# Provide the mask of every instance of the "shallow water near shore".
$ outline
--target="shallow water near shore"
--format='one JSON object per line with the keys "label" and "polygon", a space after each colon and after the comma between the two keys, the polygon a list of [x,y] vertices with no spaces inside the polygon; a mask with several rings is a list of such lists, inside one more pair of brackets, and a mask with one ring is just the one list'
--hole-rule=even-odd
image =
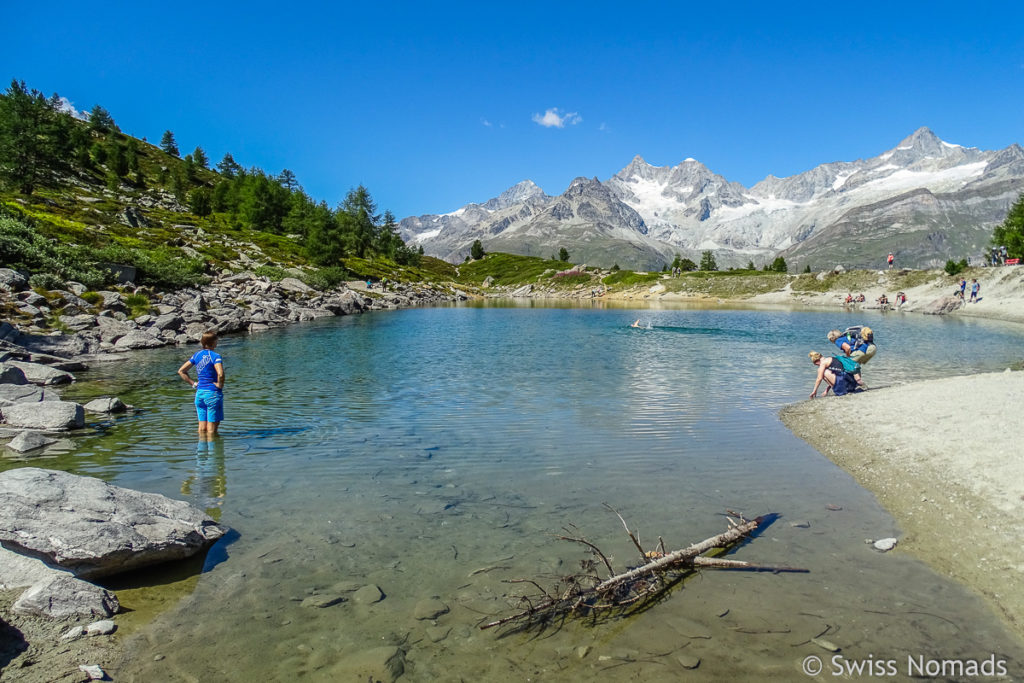
{"label": "shallow water near shore", "polygon": [[[677,308],[531,307],[418,308],[322,321],[221,341],[227,372],[227,416],[218,441],[196,442],[191,391],[173,374],[190,350],[162,349],[94,368],[67,395],[118,395],[142,410],[81,438],[72,453],[0,466],[50,466],[192,501],[238,533],[212,550],[200,575],[195,564],[118,580],[114,586],[129,612],[119,617],[130,653],[116,680],[342,680],[383,645],[402,649],[406,680],[740,680],[800,678],[805,657],[819,655],[830,679],[835,656],[810,640],[820,635],[841,648],[841,661],[894,660],[901,676],[911,674],[908,661],[1005,659],[1011,678],[1024,673],[1024,650],[981,600],[903,553],[875,553],[864,541],[900,534],[870,493],[780,425],[777,409],[808,396],[815,375],[806,351],[827,351],[826,330],[864,322],[874,327],[880,350],[863,375],[871,386],[1006,367],[1024,336],[1015,325],[899,315]],[[731,555],[736,559],[808,568],[807,574],[704,571],[645,613],[593,627],[575,622],[537,635],[479,631],[479,622],[511,612],[505,596],[520,587],[502,581],[572,573],[585,556],[579,547],[552,538],[571,522],[624,568],[636,558],[619,520],[602,506],[614,506],[652,549],[660,535],[674,549],[726,530],[725,510],[781,516],[761,534]],[[348,588],[379,585],[385,599],[361,603]],[[312,595],[348,597],[323,609],[302,603]],[[449,608],[434,619],[418,619],[433,598]],[[913,416],[879,415],[880,420],[913,420]],[[637,317],[652,329],[628,328]]]}

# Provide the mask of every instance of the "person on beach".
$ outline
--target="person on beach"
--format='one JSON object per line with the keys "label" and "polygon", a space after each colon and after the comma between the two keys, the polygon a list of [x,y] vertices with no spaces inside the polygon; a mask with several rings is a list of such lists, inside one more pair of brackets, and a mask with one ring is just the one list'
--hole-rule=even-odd
{"label": "person on beach", "polygon": [[888,269],[893,269],[894,265],[894,255],[891,251],[888,255],[887,259]]}
{"label": "person on beach", "polygon": [[867,300],[864,294],[860,293],[856,299],[857,304],[858,303],[863,303]]}
{"label": "person on beach", "polygon": [[848,293],[848,294],[844,302],[844,304],[849,304],[853,302],[854,300],[852,293]]}
{"label": "person on beach", "polygon": [[[218,342],[218,334],[212,330],[202,333],[200,342],[202,349],[197,352],[178,369],[178,375],[196,391],[195,404],[197,410],[199,438],[217,436],[219,424],[223,419],[223,389],[225,378],[222,357],[214,351]],[[193,381],[188,373],[193,366],[197,371],[197,381]]]}
{"label": "person on beach", "polygon": [[861,381],[859,373],[848,370],[839,358],[826,356],[816,351],[811,351],[808,355],[812,363],[817,366],[817,376],[810,398],[816,398],[819,387],[823,380],[826,384],[825,395],[832,391],[838,396],[845,395],[866,388]]}
{"label": "person on beach", "polygon": [[980,291],[980,284],[976,279],[972,278],[971,291],[970,298],[970,302],[978,302],[978,295]]}
{"label": "person on beach", "polygon": [[959,298],[964,301],[965,296],[965,292],[967,283],[965,278],[962,277],[959,284]]}

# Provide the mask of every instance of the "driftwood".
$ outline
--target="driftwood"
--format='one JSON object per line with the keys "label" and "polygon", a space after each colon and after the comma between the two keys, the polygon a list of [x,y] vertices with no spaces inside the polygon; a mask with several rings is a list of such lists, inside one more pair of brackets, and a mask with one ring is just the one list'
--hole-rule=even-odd
{"label": "driftwood", "polygon": [[[664,542],[660,539],[656,550],[646,551],[619,513],[606,504],[607,508],[618,516],[641,559],[641,564],[617,574],[608,558],[599,547],[580,535],[573,525],[565,529],[569,535],[556,537],[586,546],[593,557],[581,561],[581,572],[560,578],[554,587],[544,589],[537,580],[513,578],[506,583],[531,585],[539,592],[514,596],[515,605],[520,609],[516,613],[481,625],[481,630],[512,623],[523,628],[544,624],[572,615],[586,616],[606,613],[610,610],[622,610],[645,603],[662,596],[686,575],[702,568],[717,568],[789,572],[802,572],[807,570],[790,567],[771,566],[707,556],[710,551],[722,551],[741,542],[773,519],[774,515],[760,516],[750,520],[730,511],[727,520],[730,528],[725,532],[673,552],[666,552]],[[602,565],[607,574],[602,576]]]}

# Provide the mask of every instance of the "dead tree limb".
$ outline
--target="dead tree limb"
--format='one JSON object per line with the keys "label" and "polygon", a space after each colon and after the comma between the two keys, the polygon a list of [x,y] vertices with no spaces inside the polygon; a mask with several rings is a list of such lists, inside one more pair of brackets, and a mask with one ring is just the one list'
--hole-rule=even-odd
{"label": "dead tree limb", "polygon": [[[643,563],[616,574],[607,555],[595,544],[580,535],[558,537],[585,546],[600,559],[608,572],[608,576],[601,577],[600,564],[592,560],[581,561],[582,573],[563,576],[553,588],[543,588],[539,582],[528,579],[515,579],[507,582],[533,585],[539,590],[538,594],[513,596],[520,610],[514,614],[480,625],[481,630],[513,623],[525,627],[548,622],[574,614],[584,615],[625,608],[656,598],[672,588],[685,573],[704,568],[759,570],[779,572],[801,572],[807,570],[782,566],[768,566],[742,561],[704,556],[711,550],[729,548],[746,539],[774,516],[762,516],[749,520],[729,511],[735,518],[727,517],[729,527],[725,532],[670,553],[664,553],[664,543],[659,536],[659,550],[645,552],[623,517],[614,508],[605,504],[621,521],[631,541],[641,555]],[[566,532],[575,533],[578,529],[570,524]]]}

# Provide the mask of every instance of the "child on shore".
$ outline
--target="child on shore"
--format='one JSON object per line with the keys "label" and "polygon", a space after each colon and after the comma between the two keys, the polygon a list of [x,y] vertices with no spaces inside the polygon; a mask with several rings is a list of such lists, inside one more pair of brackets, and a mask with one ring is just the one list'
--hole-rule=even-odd
{"label": "child on shore", "polygon": [[[212,330],[203,333],[200,341],[202,349],[196,353],[179,368],[178,375],[196,391],[195,402],[198,420],[198,433],[200,438],[217,436],[219,424],[223,419],[223,387],[225,379],[222,357],[214,351],[218,342],[218,334]],[[194,366],[197,370],[197,381],[193,382],[187,372]]]}

